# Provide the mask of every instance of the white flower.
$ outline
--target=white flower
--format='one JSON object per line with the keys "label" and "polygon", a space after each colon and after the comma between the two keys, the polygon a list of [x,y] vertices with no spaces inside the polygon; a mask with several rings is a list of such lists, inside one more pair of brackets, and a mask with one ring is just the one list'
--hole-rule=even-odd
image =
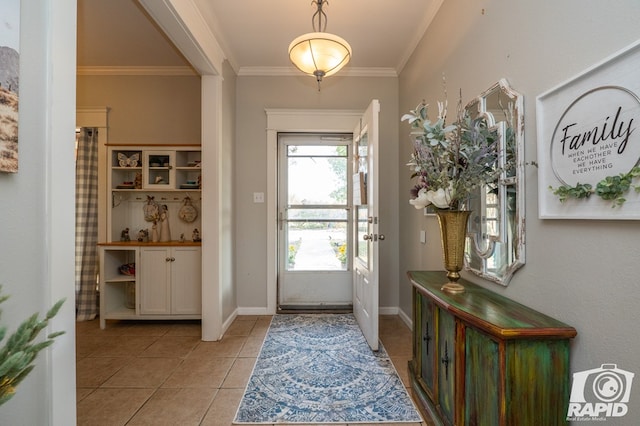
{"label": "white flower", "polygon": [[445,189],[441,188],[435,190],[428,190],[425,188],[420,189],[416,198],[409,200],[409,203],[417,209],[422,209],[432,204],[438,208],[448,208],[450,203],[453,198],[453,189],[451,186]]}
{"label": "white flower", "polygon": [[452,199],[453,192],[451,187],[446,189],[440,188],[434,192],[433,190],[427,191],[426,197],[435,207],[440,208],[447,208]]}
{"label": "white flower", "polygon": [[427,197],[427,189],[423,188],[419,190],[417,198],[409,200],[409,203],[413,205],[416,209],[421,209],[426,208],[429,204],[430,206],[431,202]]}

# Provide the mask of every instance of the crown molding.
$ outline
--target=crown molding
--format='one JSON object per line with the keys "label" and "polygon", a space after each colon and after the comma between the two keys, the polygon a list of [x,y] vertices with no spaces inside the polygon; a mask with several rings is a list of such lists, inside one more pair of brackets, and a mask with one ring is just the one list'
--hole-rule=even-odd
{"label": "crown molding", "polygon": [[188,66],[77,66],[77,75],[88,76],[196,76],[198,75],[194,69]]}
{"label": "crown molding", "polygon": [[[291,67],[241,67],[238,72],[238,76],[297,76],[301,75],[301,72],[295,68]],[[365,68],[349,67],[340,71],[337,75],[349,77],[398,77],[397,71],[393,68]]]}

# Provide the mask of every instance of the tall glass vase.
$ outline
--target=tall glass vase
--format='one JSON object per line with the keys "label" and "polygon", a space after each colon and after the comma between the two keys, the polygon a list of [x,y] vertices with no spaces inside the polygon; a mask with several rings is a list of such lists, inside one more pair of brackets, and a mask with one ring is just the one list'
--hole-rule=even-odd
{"label": "tall glass vase", "polygon": [[463,269],[465,241],[467,230],[467,224],[470,211],[448,210],[441,210],[437,209],[436,212],[440,226],[443,251],[443,257],[444,265],[449,281],[441,287],[441,290],[451,293],[461,293],[465,291],[464,286],[457,282],[460,277],[459,271]]}

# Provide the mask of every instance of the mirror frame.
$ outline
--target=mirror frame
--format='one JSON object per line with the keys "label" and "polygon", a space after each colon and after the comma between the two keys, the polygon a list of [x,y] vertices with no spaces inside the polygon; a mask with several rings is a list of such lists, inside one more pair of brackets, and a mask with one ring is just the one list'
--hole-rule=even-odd
{"label": "mirror frame", "polygon": [[[505,153],[507,145],[506,131],[510,126],[513,132],[515,153],[512,167],[508,171],[503,170],[496,191],[498,195],[498,212],[497,235],[483,236],[479,242],[476,234],[468,231],[465,252],[464,269],[469,271],[483,278],[507,287],[514,273],[525,264],[525,190],[524,167],[524,125],[523,96],[511,88],[506,79],[501,79],[477,97],[468,102],[464,109],[473,117],[483,116],[489,127],[496,128],[500,136],[500,164],[504,167],[506,157]],[[491,271],[488,265],[498,244],[506,244],[506,251],[514,254],[511,263],[498,266],[502,271],[501,275]],[[503,109],[507,108],[511,110],[504,114],[507,118],[512,117],[510,124],[505,120],[496,122],[494,115],[487,107],[487,98],[497,95],[505,98],[508,105],[502,105]],[[509,226],[507,215],[509,210],[507,205],[506,194],[509,187],[515,188],[515,201],[512,208],[514,216],[512,238],[507,238],[507,230]],[[486,205],[486,188],[480,188],[477,195],[480,199],[480,205]],[[480,220],[485,222],[487,214],[483,211]],[[469,260],[473,256],[477,265],[471,265]]]}

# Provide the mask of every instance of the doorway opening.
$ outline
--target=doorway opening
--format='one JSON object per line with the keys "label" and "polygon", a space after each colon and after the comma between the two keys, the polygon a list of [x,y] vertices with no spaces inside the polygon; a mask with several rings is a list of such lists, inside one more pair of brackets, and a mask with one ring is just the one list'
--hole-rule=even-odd
{"label": "doorway opening", "polygon": [[352,171],[351,150],[352,134],[332,133],[304,134],[296,133],[278,133],[278,271],[277,276],[278,312],[331,311],[350,312],[352,308],[352,225],[351,203],[352,185],[351,181]]}

